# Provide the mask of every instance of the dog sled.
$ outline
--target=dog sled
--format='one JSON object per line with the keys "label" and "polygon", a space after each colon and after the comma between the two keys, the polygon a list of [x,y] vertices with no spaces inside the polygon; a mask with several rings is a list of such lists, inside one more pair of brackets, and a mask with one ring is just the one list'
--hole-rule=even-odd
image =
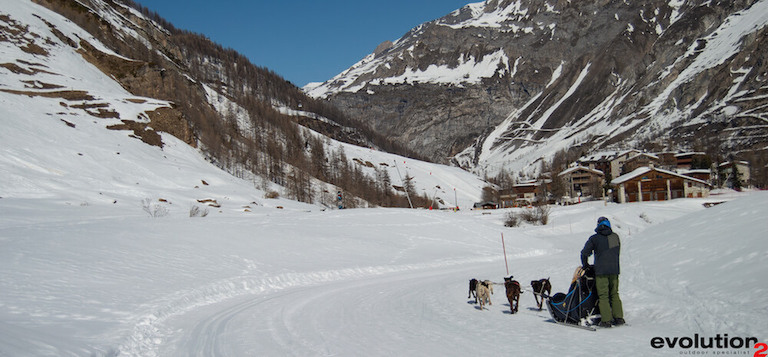
{"label": "dog sled", "polygon": [[585,270],[580,267],[574,272],[574,277],[567,293],[560,292],[550,296],[546,296],[547,300],[546,302],[547,308],[552,318],[556,323],[568,326],[577,327],[594,331],[596,329],[591,325],[599,318],[598,298],[595,280],[594,269],[590,268]]}

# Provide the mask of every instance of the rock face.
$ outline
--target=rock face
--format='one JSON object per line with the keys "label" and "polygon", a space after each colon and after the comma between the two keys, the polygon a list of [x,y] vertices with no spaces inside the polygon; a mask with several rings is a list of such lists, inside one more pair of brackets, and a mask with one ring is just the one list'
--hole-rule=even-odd
{"label": "rock face", "polygon": [[722,151],[762,149],[768,141],[768,84],[768,64],[765,49],[768,41],[768,1],[607,1],[490,0],[471,4],[440,19],[418,26],[393,44],[382,43],[374,53],[327,82],[305,90],[314,97],[326,99],[386,135],[439,162],[453,161],[474,168],[515,161],[518,170],[557,150],[572,147],[592,149],[613,145],[634,146],[654,144],[688,149],[712,145]]}

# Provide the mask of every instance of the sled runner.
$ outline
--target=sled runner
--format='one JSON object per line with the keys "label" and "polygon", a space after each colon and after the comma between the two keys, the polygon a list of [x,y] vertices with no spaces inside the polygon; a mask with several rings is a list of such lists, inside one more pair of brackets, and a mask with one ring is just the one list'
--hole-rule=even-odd
{"label": "sled runner", "polygon": [[591,331],[597,331],[597,327],[596,327],[592,325],[581,325],[572,323],[560,322],[553,320],[549,320],[552,322],[560,326],[570,327],[575,328]]}
{"label": "sled runner", "polygon": [[558,292],[552,296],[545,296],[547,308],[552,318],[556,323],[570,325],[595,331],[592,322],[598,318],[599,311],[597,303],[598,298],[596,288],[594,271],[592,268],[585,270],[579,267],[574,274],[574,278],[567,293]]}

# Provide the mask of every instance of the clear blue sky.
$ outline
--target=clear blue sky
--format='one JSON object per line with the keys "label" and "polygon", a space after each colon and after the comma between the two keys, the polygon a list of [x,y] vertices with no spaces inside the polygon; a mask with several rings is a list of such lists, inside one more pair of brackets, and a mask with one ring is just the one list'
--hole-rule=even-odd
{"label": "clear blue sky", "polygon": [[439,18],[476,0],[395,0],[377,1],[359,0],[355,1],[331,0],[318,1],[298,0],[137,0],[135,1],[157,13],[178,28],[202,34],[225,47],[231,48],[246,56],[256,65],[268,68],[300,87],[309,82],[321,82],[331,78],[349,67],[374,50],[379,43],[388,40],[394,41],[419,24]]}

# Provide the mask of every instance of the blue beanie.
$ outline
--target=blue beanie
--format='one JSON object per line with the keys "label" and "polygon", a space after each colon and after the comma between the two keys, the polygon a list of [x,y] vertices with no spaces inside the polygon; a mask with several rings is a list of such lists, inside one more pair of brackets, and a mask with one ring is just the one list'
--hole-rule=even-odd
{"label": "blue beanie", "polygon": [[599,217],[597,221],[597,226],[599,227],[604,225],[610,228],[611,226],[610,221],[605,217]]}

